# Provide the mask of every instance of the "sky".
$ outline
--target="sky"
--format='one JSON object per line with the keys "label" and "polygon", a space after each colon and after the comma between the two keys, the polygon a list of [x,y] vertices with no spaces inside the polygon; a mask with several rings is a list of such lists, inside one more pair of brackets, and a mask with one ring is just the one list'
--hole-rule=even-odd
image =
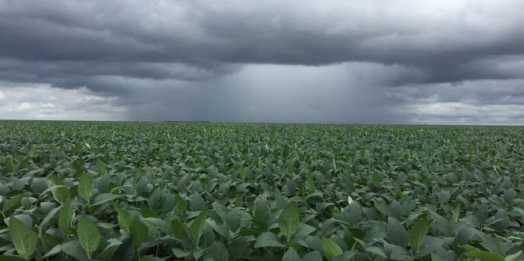
{"label": "sky", "polygon": [[173,121],[316,123],[454,124],[524,125],[524,0],[376,0],[358,1],[336,0],[236,0],[220,1],[198,0],[185,1],[135,0],[53,0],[45,1],[23,0],[0,0],[0,119]]}

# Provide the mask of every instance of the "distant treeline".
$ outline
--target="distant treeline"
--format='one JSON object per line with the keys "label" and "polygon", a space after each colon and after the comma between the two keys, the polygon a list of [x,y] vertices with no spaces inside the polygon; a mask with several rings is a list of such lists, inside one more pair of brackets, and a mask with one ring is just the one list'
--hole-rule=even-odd
{"label": "distant treeline", "polygon": [[165,121],[163,122],[179,123],[212,123],[209,121]]}

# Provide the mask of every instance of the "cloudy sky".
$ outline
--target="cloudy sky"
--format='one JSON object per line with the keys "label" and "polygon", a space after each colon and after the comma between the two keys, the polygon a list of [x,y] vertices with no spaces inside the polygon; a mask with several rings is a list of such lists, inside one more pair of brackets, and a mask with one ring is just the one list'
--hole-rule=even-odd
{"label": "cloudy sky", "polygon": [[133,120],[175,120],[245,122],[388,123],[465,124],[524,124],[524,0],[376,0],[358,1],[336,0],[236,0],[220,1],[198,0],[149,0],[91,1],[63,0],[38,1],[30,0],[0,0],[0,119]]}

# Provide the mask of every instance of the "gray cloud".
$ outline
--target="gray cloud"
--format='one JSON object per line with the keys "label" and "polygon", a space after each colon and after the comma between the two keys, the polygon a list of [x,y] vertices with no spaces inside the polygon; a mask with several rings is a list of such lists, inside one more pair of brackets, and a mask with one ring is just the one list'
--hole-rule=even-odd
{"label": "gray cloud", "polygon": [[[411,0],[395,1],[375,0],[358,3],[334,0],[326,1],[276,1],[233,0],[225,2],[193,1],[58,1],[0,0],[0,80],[6,82],[3,86],[30,83],[45,83],[55,87],[73,89],[84,87],[107,97],[118,97],[119,106],[127,106],[129,119],[192,119],[230,121],[335,122],[406,122],[414,116],[405,108],[439,102],[452,102],[486,104],[518,104],[524,101],[519,94],[524,78],[524,35],[520,31],[524,23],[524,2],[516,0],[487,1],[421,1]],[[499,85],[485,84],[495,80]]]}

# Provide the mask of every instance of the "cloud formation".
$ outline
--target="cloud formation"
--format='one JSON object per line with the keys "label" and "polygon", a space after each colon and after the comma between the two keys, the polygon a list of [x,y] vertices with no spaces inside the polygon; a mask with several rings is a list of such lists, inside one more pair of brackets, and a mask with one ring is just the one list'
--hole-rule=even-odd
{"label": "cloud formation", "polygon": [[[189,1],[141,1],[133,0],[111,1],[59,1],[0,0],[0,77],[2,92],[29,84],[38,84],[54,88],[90,91],[101,97],[119,97],[115,105],[115,119],[121,119],[117,107],[125,107],[128,113],[123,119],[160,120],[263,121],[292,122],[419,122],[426,116],[433,122],[453,121],[453,117],[459,110],[475,112],[475,108],[490,105],[521,110],[510,105],[523,103],[524,75],[524,36],[520,31],[524,24],[524,2],[516,0],[400,1],[373,0],[358,3],[339,0],[317,1],[309,0],[271,1],[238,0],[214,2],[201,0]],[[522,122],[522,113],[508,113],[507,121]],[[435,104],[454,101],[461,106],[447,105],[447,114]],[[478,122],[497,123],[501,121],[494,118]],[[474,114],[460,114],[469,119]]]}

